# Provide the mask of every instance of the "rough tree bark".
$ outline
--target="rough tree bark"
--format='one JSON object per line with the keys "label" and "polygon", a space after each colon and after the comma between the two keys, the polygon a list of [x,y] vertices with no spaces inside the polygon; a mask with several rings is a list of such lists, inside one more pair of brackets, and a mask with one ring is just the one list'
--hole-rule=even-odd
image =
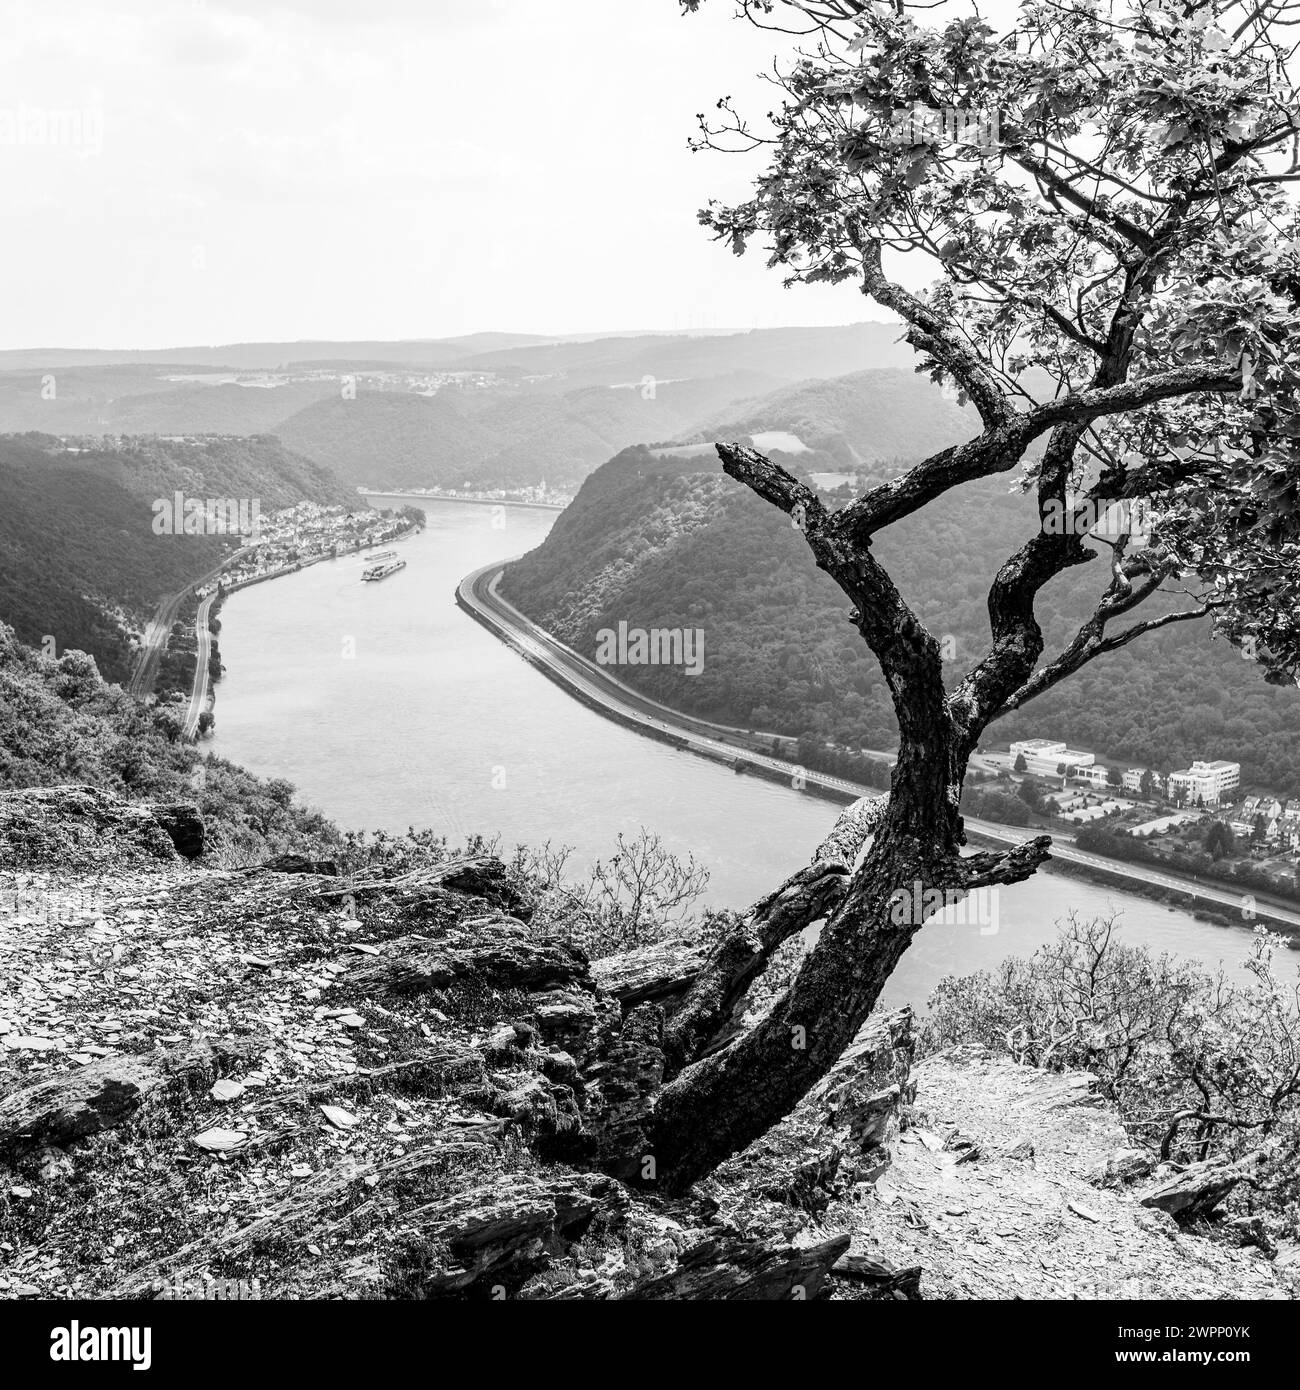
{"label": "rough tree bark", "polygon": [[807,867],[792,875],[776,892],[759,901],[709,958],[684,1003],[664,1028],[665,1077],[671,1080],[689,1063],[707,1054],[732,1027],[737,1008],[776,950],[785,941],[826,916],[842,901],[852,869],[865,843],[880,822],[889,798],[883,796],[860,799],[845,809]]}
{"label": "rough tree bark", "polygon": [[[648,1128],[648,1172],[668,1191],[681,1191],[782,1118],[830,1067],[857,1033],[922,921],[891,910],[900,891],[912,902],[932,888],[958,898],[975,887],[1024,880],[1047,858],[1050,841],[1042,836],[1008,852],[967,855],[958,799],[966,766],[987,717],[1028,678],[1043,645],[1030,606],[1026,625],[1022,588],[1042,578],[1004,572],[990,602],[995,642],[974,686],[946,694],[938,643],[911,611],[872,554],[856,514],[853,534],[799,481],[752,449],[718,445],[726,471],[796,518],[817,559],[854,601],[852,619],[879,660],[891,689],[900,728],[900,747],[888,798],[858,805],[831,836],[833,847],[756,908],[718,947],[665,1035],[669,1082],[660,1094]],[[782,940],[821,916],[827,923],[794,982],[759,1025],[714,1053],[704,1055],[735,1003]],[[860,867],[851,866],[869,830],[875,837]]]}

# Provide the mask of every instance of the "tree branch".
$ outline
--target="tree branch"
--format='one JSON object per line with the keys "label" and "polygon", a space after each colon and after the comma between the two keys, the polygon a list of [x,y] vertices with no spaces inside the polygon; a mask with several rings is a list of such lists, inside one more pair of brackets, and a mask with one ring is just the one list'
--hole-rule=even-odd
{"label": "tree branch", "polygon": [[733,1025],[733,1014],[778,947],[803,929],[828,915],[841,902],[854,864],[866,841],[880,824],[889,800],[888,795],[860,799],[843,810],[832,830],[819,847],[810,865],[790,877],[776,892],[758,902],[710,954],[680,1009],[670,1019],[664,1030],[665,1080],[670,1080],[686,1066],[704,1056]]}
{"label": "tree branch", "polygon": [[1094,620],[1083,626],[1067,648],[1049,664],[1035,672],[986,722],[990,723],[1016,710],[1099,656],[1122,648],[1143,634],[1172,624],[1200,619],[1208,615],[1216,605],[1211,601],[1195,608],[1168,613],[1158,618],[1138,623],[1106,639],[1089,633]]}
{"label": "tree branch", "polygon": [[975,406],[987,431],[1009,423],[1014,413],[1006,394],[980,357],[953,333],[950,325],[925,302],[885,277],[881,265],[881,245],[878,239],[863,241],[857,228],[850,222],[847,227],[849,237],[862,256],[863,292],[882,305],[895,311],[912,326],[906,337],[911,345],[925,352],[948,371],[964,388]]}
{"label": "tree branch", "polygon": [[892,580],[872,554],[868,543],[844,537],[814,492],[761,453],[737,444],[719,442],[716,446],[725,472],[792,516],[810,546],[818,566],[833,578],[854,604],[852,619],[882,667],[903,738],[928,739],[945,716],[945,695],[941,655],[937,641],[904,600]]}
{"label": "tree branch", "polygon": [[1240,368],[1211,363],[1176,368],[1133,381],[1072,392],[1030,410],[965,444],[944,449],[898,477],[871,490],[864,497],[835,513],[830,522],[844,536],[859,543],[887,526],[915,512],[955,486],[1013,468],[1033,439],[1063,423],[1087,423],[1105,416],[1138,410],[1157,401],[1203,391],[1224,392],[1240,388]]}
{"label": "tree branch", "polygon": [[1050,836],[1039,836],[1004,851],[989,851],[961,857],[954,863],[955,887],[966,890],[987,886],[1004,885],[1027,880],[1049,858],[1052,841]]}

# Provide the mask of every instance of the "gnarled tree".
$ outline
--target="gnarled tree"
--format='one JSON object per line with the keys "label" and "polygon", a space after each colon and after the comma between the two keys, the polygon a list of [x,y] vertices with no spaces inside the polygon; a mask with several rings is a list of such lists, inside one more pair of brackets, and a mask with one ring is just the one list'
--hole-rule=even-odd
{"label": "gnarled tree", "polygon": [[[786,1115],[853,1038],[922,921],[897,921],[896,894],[937,888],[950,896],[1028,878],[1050,854],[1046,836],[1004,852],[967,853],[959,801],[969,758],[989,725],[1098,658],[1164,626],[1206,617],[1276,682],[1294,682],[1300,661],[1300,224],[1292,197],[1300,116],[1288,67],[1295,16],[1264,0],[1026,0],[1003,33],[966,11],[958,18],[854,0],[740,4],[747,20],[806,31],[796,56],[776,78],[783,98],[760,134],[722,102],[717,125],[702,121],[702,146],[767,152],[751,198],[737,207],[709,206],[700,219],[739,253],[758,241],[791,282],[855,282],[866,296],[898,316],[921,369],[974,405],[980,431],[832,512],[806,482],[747,446],[718,444],[724,471],[794,519],[819,567],[848,595],[851,620],[880,664],[896,710],[900,745],[889,796],[851,808],[812,864],[757,907],[717,949],[666,1034],[667,1081],[646,1130],[661,1182],[679,1191]],[[988,648],[950,687],[936,642],[872,552],[875,535],[952,489],[996,473],[1014,476],[1026,494],[1026,536],[990,582]],[[782,939],[822,916],[826,924],[792,984],[758,1026],[726,1038],[731,1008]],[[1046,655],[1034,601],[1056,575],[1090,563],[1100,572],[1094,612],[1062,650]],[[928,261],[934,283],[915,293],[896,278],[904,255]]]}

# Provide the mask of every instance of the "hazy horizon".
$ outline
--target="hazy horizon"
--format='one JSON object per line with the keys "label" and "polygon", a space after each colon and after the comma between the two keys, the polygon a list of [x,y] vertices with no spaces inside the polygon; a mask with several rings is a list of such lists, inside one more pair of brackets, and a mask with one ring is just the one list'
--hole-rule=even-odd
{"label": "hazy horizon", "polygon": [[[722,96],[759,120],[779,94],[769,85],[772,61],[789,59],[797,38],[735,21],[723,0],[683,17],[675,0],[570,0],[556,13],[522,0],[483,0],[471,8],[441,0],[375,0],[362,10],[333,0],[212,0],[160,7],[154,0],[21,0],[10,6],[0,70],[0,166],[8,201],[9,272],[0,350],[70,344],[83,351],[247,342],[447,339],[483,331],[535,332],[544,337],[845,325],[868,307],[854,284],[785,287],[760,250],[739,258],[698,225],[697,212],[712,199],[737,203],[748,197],[764,157],[691,153],[687,141]],[[915,288],[933,277],[919,256],[892,271]],[[591,332],[595,322],[654,326]]]}
{"label": "hazy horizon", "polygon": [[532,339],[539,343],[558,342],[595,342],[607,339],[643,337],[722,337],[761,332],[848,328],[864,325],[901,326],[896,317],[858,317],[838,322],[806,324],[796,322],[701,328],[647,327],[582,330],[561,333],[523,328],[486,328],[448,335],[418,334],[407,336],[352,335],[348,336],[312,335],[269,338],[245,337],[213,342],[179,341],[166,343],[154,342],[139,346],[58,342],[19,343],[0,348],[0,361],[13,354],[68,353],[173,353],[190,349],[209,351],[225,348],[279,345],[290,346],[312,344],[330,345],[451,343],[488,338]]}

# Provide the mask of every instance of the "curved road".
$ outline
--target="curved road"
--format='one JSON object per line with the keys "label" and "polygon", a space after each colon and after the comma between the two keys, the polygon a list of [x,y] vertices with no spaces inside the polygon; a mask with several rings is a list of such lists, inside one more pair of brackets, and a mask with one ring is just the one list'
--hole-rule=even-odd
{"label": "curved road", "polygon": [[196,613],[195,627],[196,637],[196,664],[193,685],[181,736],[186,739],[196,738],[198,722],[206,700],[208,685],[208,669],[211,647],[211,636],[208,625],[210,607],[217,595],[215,591],[201,600]]}
{"label": "curved road", "polygon": [[[682,715],[632,690],[529,620],[496,591],[505,563],[496,561],[465,576],[456,590],[457,603],[529,660],[545,668],[585,700],[649,731],[671,735],[676,742],[707,755],[763,766],[788,778],[798,787],[797,778],[854,798],[880,791],[719,741],[709,731],[730,731],[690,716]],[[1169,889],[1236,912],[1241,910],[1243,895],[1159,872],[1153,866],[1133,865],[1088,853],[1053,838],[1052,858],[1101,870],[1138,883]],[[984,838],[1005,845],[1020,844],[1031,836],[1000,824],[966,817],[966,828]],[[1300,931],[1300,912],[1260,900],[1259,911]]]}

